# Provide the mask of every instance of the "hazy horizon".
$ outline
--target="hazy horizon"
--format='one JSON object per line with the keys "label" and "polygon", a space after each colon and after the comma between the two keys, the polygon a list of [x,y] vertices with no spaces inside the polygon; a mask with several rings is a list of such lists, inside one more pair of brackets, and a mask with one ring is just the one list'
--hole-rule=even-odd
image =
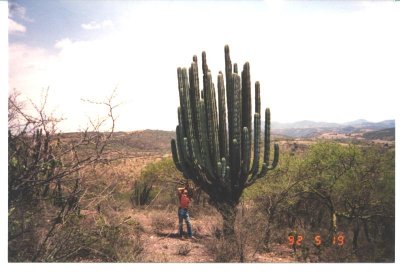
{"label": "hazy horizon", "polygon": [[[323,121],[305,120],[300,120],[292,122],[278,122],[272,121],[271,124],[271,128],[274,129],[274,124],[286,125],[290,124],[294,124],[303,122],[324,123],[330,123],[334,124],[343,125],[347,123],[350,123],[355,121],[364,120],[369,123],[378,123],[388,121],[395,121],[395,119],[387,119],[375,122],[370,121],[365,119],[358,119],[356,120],[351,120],[343,122],[327,122]],[[115,130],[115,132],[132,132],[150,130],[157,130],[162,131],[175,132],[175,128],[166,129],[156,128],[140,128],[142,129],[126,130]],[[76,133],[81,132],[78,130],[74,130],[76,131],[59,131],[62,133]],[[262,129],[264,129],[264,125],[262,122]]]}

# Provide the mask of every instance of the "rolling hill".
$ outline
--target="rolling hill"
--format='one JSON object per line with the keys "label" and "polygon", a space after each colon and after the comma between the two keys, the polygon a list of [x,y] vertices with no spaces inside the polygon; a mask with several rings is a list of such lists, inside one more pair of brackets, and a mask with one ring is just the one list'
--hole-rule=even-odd
{"label": "rolling hill", "polygon": [[[379,122],[370,122],[363,119],[353,121],[344,123],[313,122],[315,121],[302,121],[291,123],[282,123],[272,122],[271,129],[271,134],[277,134],[295,138],[318,138],[324,135],[330,134],[332,135],[357,136],[362,137],[366,133],[389,129],[393,129],[393,134],[394,136],[395,120],[387,120]],[[391,132],[387,131],[385,132],[376,134],[372,137],[385,137],[387,140],[387,134]],[[365,137],[371,137],[368,133]]]}

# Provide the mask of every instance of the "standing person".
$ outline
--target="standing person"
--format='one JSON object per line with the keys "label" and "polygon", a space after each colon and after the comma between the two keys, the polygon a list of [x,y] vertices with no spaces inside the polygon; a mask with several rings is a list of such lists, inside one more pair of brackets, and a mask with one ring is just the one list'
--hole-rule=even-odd
{"label": "standing person", "polygon": [[189,238],[193,238],[192,235],[192,231],[191,226],[188,209],[191,200],[188,193],[188,185],[187,185],[183,188],[178,188],[179,206],[178,212],[179,224],[179,235],[182,239],[183,235],[183,220],[184,218],[186,223],[187,229],[187,233]]}

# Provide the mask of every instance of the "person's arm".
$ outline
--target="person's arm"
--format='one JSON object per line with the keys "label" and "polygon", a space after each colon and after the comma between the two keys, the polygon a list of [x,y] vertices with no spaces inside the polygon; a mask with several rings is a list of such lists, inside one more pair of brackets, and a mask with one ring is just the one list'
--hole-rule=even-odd
{"label": "person's arm", "polygon": [[177,188],[178,193],[178,197],[180,197],[183,192],[185,188],[181,187],[183,188]]}

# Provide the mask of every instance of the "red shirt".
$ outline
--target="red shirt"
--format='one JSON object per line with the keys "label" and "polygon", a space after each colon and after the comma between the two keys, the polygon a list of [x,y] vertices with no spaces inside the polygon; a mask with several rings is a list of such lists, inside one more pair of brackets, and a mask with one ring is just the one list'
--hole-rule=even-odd
{"label": "red shirt", "polygon": [[181,193],[180,196],[180,208],[185,208],[187,209],[189,207],[190,199],[187,194],[185,194]]}

